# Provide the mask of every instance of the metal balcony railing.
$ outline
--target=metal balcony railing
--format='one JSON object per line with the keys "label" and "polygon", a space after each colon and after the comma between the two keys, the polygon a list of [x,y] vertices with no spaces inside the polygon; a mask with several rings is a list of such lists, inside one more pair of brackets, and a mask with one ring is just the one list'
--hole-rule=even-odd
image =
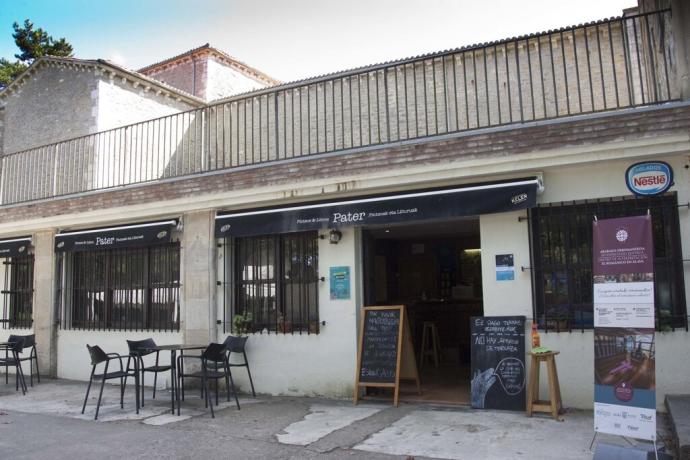
{"label": "metal balcony railing", "polygon": [[671,64],[670,9],[632,16],[617,18],[397,61],[310,79],[240,95],[201,109],[189,111],[6,155],[1,158],[0,204],[4,205],[226,169],[366,147],[457,132],[666,102],[679,99],[679,88]]}

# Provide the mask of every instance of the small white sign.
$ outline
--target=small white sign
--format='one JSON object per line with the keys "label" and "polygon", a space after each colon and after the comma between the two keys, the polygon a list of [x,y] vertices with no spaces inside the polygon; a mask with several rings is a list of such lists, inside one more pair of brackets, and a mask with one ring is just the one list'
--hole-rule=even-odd
{"label": "small white sign", "polygon": [[654,328],[654,287],[653,282],[631,282],[629,283],[594,283],[594,327],[650,328]]}
{"label": "small white sign", "polygon": [[632,406],[626,406],[594,402],[595,431],[610,434],[639,439],[656,440],[656,410]]}

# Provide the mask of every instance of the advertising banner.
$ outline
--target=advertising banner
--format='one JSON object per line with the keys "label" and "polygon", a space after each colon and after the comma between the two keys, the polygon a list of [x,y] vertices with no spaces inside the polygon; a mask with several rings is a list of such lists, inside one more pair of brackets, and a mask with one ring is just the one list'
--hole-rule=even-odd
{"label": "advertising banner", "polygon": [[640,216],[594,221],[593,226],[593,280],[595,375],[594,408],[595,431],[639,439],[656,440],[655,352],[654,333],[655,321],[653,251],[651,215]]}

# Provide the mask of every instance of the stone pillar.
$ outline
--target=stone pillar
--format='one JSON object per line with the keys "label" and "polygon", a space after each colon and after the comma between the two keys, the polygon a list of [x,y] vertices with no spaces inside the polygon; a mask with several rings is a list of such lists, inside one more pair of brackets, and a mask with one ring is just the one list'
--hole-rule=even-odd
{"label": "stone pillar", "polygon": [[181,291],[181,308],[182,322],[181,326],[185,343],[204,344],[217,340],[216,316],[216,281],[214,223],[214,213],[210,211],[187,213],[183,217],[183,230],[181,242],[181,266],[183,283]]}
{"label": "stone pillar", "polygon": [[34,272],[33,328],[36,337],[40,375],[48,377],[57,377],[57,325],[55,319],[55,268],[54,231],[42,231],[34,234],[33,241],[35,253]]}

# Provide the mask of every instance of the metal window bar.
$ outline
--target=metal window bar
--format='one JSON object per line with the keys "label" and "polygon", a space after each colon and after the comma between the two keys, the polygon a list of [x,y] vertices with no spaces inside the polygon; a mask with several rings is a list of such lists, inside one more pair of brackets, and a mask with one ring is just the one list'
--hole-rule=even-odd
{"label": "metal window bar", "polygon": [[530,233],[531,237],[534,316],[539,325],[548,332],[555,332],[591,329],[593,325],[592,272],[592,222],[595,215],[600,219],[647,214],[648,209],[652,216],[654,245],[656,329],[661,330],[689,329],[686,306],[677,197],[675,192],[656,197],[621,197],[566,203],[550,203],[530,210]]}
{"label": "metal window bar", "polygon": [[[1,205],[24,202],[244,166],[264,164],[287,158],[303,157],[360,147],[374,146],[404,139],[423,138],[448,133],[668,102],[680,99],[679,86],[673,82],[671,46],[666,38],[670,25],[670,9],[612,19],[397,61],[291,83],[228,98],[210,106],[6,155],[0,159]],[[395,75],[395,97],[388,96],[389,74]],[[447,75],[446,62],[452,66],[452,75]],[[288,92],[290,96],[290,110],[285,106]],[[391,124],[395,127],[395,136],[388,132]],[[529,71],[529,85],[524,74]]]}
{"label": "metal window bar", "polygon": [[180,323],[180,246],[178,242],[150,246],[59,254],[57,263],[58,277],[56,301],[59,321],[61,329],[152,331],[178,331]]}
{"label": "metal window bar", "polygon": [[3,258],[2,262],[4,274],[4,284],[1,292],[2,298],[2,317],[0,318],[3,329],[12,329],[16,328],[27,329],[32,327],[33,301],[34,254],[28,254],[23,256]]}
{"label": "metal window bar", "polygon": [[319,332],[318,293],[318,232],[303,232],[292,234],[246,237],[222,240],[224,267],[222,281],[224,304],[223,322],[225,331],[238,332],[236,322],[241,322],[246,331],[258,333],[313,334]]}

